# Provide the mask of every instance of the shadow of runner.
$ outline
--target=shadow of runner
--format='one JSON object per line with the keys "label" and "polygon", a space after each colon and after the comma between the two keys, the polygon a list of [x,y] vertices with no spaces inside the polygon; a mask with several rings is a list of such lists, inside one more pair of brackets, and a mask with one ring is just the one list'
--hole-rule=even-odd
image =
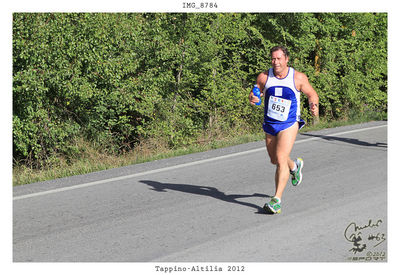
{"label": "shadow of runner", "polygon": [[152,187],[151,191],[152,190],[159,192],[167,192],[167,190],[172,190],[186,193],[206,196],[221,200],[226,202],[233,203],[253,208],[257,210],[256,214],[266,214],[265,210],[261,207],[257,205],[250,203],[236,200],[240,198],[259,197],[269,198],[272,196],[256,193],[249,195],[245,195],[235,194],[227,195],[223,192],[219,191],[217,188],[213,187],[184,184],[163,183],[155,181],[147,180],[142,180],[138,181]]}
{"label": "shadow of runner", "polygon": [[357,139],[351,138],[347,138],[334,136],[324,135],[319,135],[307,133],[301,133],[301,135],[313,137],[318,137],[325,140],[330,141],[338,141],[361,146],[377,147],[382,148],[387,148],[387,143],[378,142],[372,143],[371,143]]}

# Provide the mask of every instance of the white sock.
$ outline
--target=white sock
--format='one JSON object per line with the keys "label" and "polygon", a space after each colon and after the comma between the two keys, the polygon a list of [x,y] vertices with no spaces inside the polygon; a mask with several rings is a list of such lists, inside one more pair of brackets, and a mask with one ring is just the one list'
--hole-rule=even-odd
{"label": "white sock", "polygon": [[278,201],[278,203],[281,203],[281,199],[278,197],[274,196],[274,199],[275,197]]}

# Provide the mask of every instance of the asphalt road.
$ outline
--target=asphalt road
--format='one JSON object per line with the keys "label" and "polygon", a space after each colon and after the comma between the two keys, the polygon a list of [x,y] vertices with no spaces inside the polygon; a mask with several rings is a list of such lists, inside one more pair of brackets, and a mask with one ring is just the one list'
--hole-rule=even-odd
{"label": "asphalt road", "polygon": [[304,159],[303,182],[298,188],[287,184],[282,203],[282,213],[278,215],[267,215],[261,207],[274,193],[274,166],[269,163],[263,141],[142,164],[23,186],[13,187],[13,262],[231,262],[314,262],[387,261],[387,122],[368,123],[299,134],[292,153],[292,158],[300,156]]}

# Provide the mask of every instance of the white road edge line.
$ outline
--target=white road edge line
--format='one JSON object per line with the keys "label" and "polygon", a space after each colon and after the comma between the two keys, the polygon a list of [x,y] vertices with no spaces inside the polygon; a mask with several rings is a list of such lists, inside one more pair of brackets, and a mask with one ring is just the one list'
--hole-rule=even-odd
{"label": "white road edge line", "polygon": [[[72,190],[77,189],[88,187],[121,180],[133,178],[166,171],[197,165],[209,162],[216,161],[233,157],[249,154],[261,151],[266,150],[264,146],[260,148],[250,150],[226,155],[207,159],[192,162],[183,164],[176,165],[168,167],[156,169],[148,171],[136,173],[128,175],[122,176],[101,180],[91,182],[82,184],[45,191],[24,195],[14,197],[13,201],[40,196]],[[381,125],[342,132],[327,136],[315,137],[310,138],[301,140],[295,142],[295,144],[303,143],[331,136],[338,136],[380,128],[388,126],[386,125]]]}

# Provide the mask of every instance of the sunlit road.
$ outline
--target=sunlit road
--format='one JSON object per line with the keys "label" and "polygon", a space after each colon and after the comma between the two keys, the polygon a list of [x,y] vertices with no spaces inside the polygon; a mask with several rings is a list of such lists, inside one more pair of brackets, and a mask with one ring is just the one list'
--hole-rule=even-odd
{"label": "sunlit road", "polygon": [[17,262],[90,261],[112,261],[144,262],[155,261],[204,262],[337,261],[359,261],[363,257],[370,257],[370,261],[386,261],[387,240],[387,127],[386,121],[355,125],[299,134],[292,153],[292,159],[300,155],[305,161],[303,181],[297,188],[288,184],[284,194],[281,215],[269,215],[264,213],[262,206],[274,192],[274,166],[269,163],[263,141],[238,146],[163,160],[46,182],[14,187],[13,214],[13,260]]}

